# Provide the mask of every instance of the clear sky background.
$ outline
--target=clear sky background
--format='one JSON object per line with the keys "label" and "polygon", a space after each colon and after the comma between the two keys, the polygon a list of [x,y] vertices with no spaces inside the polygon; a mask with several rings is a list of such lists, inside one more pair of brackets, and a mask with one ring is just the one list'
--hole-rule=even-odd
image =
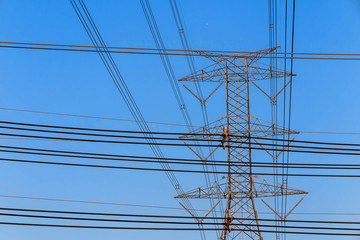
{"label": "clear sky background", "polygon": [[[0,49],[0,72],[1,76],[0,107],[127,119],[133,119],[96,53],[53,52],[26,50]],[[123,203],[180,207],[173,198],[176,194],[163,172],[143,172],[25,164],[0,162],[0,195],[14,195]],[[292,129],[300,131],[321,131],[360,132],[360,85],[359,81],[360,69],[358,61],[338,61],[294,60],[294,71],[297,75],[293,84]],[[194,49],[204,49],[254,51],[268,48],[268,1],[213,1],[186,1],[180,1],[189,39]],[[337,1],[333,0],[297,1],[294,52],[319,52],[360,53],[360,0]],[[69,1],[14,1],[0,0],[0,23],[1,41],[32,42],[87,45],[91,44]],[[125,55],[119,54],[113,56],[129,88],[147,121],[153,121],[184,124],[160,60],[160,56]],[[120,1],[100,1],[86,0],[87,5],[108,46],[139,47],[155,47],[139,1],[128,0]],[[310,192],[295,212],[360,212],[360,179],[294,178],[289,179],[289,185]],[[200,239],[198,232],[117,231],[41,228],[6,226],[0,226],[1,238],[6,240],[85,239]],[[186,211],[176,210],[112,206],[15,199],[0,197],[0,207],[13,207],[156,214],[185,215]],[[47,124],[137,130],[136,125],[129,122],[56,116],[0,110],[1,119],[10,121],[31,122]],[[126,154],[151,155],[149,147],[92,143],[72,143],[26,140],[0,139],[1,144],[59,149]],[[151,0],[152,8],[167,48],[182,48],[168,0]],[[360,159],[355,156],[333,156],[291,153],[291,158],[295,161],[313,163],[355,163]],[[360,135],[304,134],[299,135],[298,139],[360,143]],[[184,189],[191,189],[204,184],[203,177],[186,174],[176,174]],[[195,125],[202,125],[200,109],[193,97],[182,89]],[[270,121],[267,99],[259,96],[251,103],[257,107],[252,114]],[[216,101],[209,102],[210,121],[214,121],[224,114],[225,106],[219,95]],[[190,73],[184,57],[171,57],[176,76],[180,78]],[[360,221],[360,216],[322,216],[292,215],[294,219],[315,219]],[[186,148],[169,148],[162,148],[166,156],[195,158]],[[166,131],[187,131],[184,127],[151,125],[151,130]],[[341,239],[328,237],[289,235],[287,239]],[[196,59],[197,68],[209,65],[209,61]],[[2,220],[25,222],[31,220],[0,217]],[[40,158],[21,156],[33,160]],[[2,157],[11,156],[1,152]],[[59,220],[52,223],[66,223]],[[215,239],[211,233],[208,239]],[[265,239],[273,239],[272,234]],[[155,165],[144,166],[160,167]]]}

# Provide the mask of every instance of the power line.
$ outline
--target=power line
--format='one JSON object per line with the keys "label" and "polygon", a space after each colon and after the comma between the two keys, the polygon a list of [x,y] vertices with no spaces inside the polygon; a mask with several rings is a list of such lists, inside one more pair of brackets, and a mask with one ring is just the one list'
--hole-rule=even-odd
{"label": "power line", "polygon": [[[66,116],[73,117],[86,118],[95,119],[108,120],[119,121],[132,122],[136,122],[136,120],[127,119],[123,119],[106,117],[95,116],[83,115],[73,114],[59,113],[44,111],[27,110],[23,109],[7,108],[0,107],[1,110],[5,110],[23,112],[33,113],[46,114],[53,115]],[[168,123],[160,122],[148,121],[145,123],[152,124],[165,125],[172,126],[176,126],[185,127],[188,125],[173,123]]]}
{"label": "power line", "polygon": [[[78,17],[89,37],[111,78],[114,83],[135,120],[139,128],[147,139],[150,147],[155,156],[163,159],[164,155],[156,141],[147,137],[152,137],[151,131],[144,118],[124,80],[114,60],[105,43],[85,4],[82,0],[78,1],[81,8],[78,5],[74,0],[69,0]],[[173,172],[169,171],[164,171],[178,195],[184,192],[179,182]],[[162,168],[166,170],[171,170],[170,166],[164,160],[159,161]],[[184,199],[184,204],[191,208],[191,204],[188,199]]]}
{"label": "power line", "polygon": [[[118,141],[98,139],[69,138],[61,137],[55,137],[34,135],[22,134],[4,133],[0,133],[0,135],[7,136],[17,137],[32,138],[52,140],[72,141],[85,142],[102,143],[125,144],[147,145],[164,146],[186,146],[209,147],[215,147],[218,145],[206,144],[188,144],[176,143],[154,142],[150,142]],[[360,151],[360,149],[333,148],[318,147],[304,146],[293,146],[289,145],[286,149],[275,148],[255,147],[251,147],[251,149],[261,150],[266,151],[270,150],[273,151],[296,152],[303,153],[331,154],[342,155],[360,155],[360,153],[350,151]],[[334,150],[334,151],[310,151],[306,150],[290,149],[291,148],[308,148],[317,149]],[[254,143],[254,145],[266,145],[271,146],[282,147],[283,145],[261,143]],[[226,146],[226,147],[246,149],[250,147],[244,146]],[[36,131],[49,132],[49,130],[32,129],[31,131]],[[164,140],[174,140],[179,141],[179,139],[168,138]],[[347,152],[333,152],[336,150],[339,151],[349,151]],[[158,139],[154,137],[145,138],[148,139]],[[93,135],[91,134],[83,134],[86,135]],[[165,157],[160,158],[165,160]],[[143,138],[141,137],[135,137],[138,138]]]}
{"label": "power line", "polygon": [[[80,200],[64,199],[54,198],[34,197],[27,196],[11,195],[6,195],[0,194],[0,197],[7,198],[23,199],[30,200],[52,201],[61,202],[77,203],[88,204],[109,205],[117,206],[138,207],[150,208],[163,209],[180,210],[184,210],[186,209],[176,207],[160,206],[150,205],[132,204],[126,203],[110,202],[96,201]],[[197,211],[206,211],[208,210],[197,209]]]}
{"label": "power line", "polygon": [[[193,219],[193,216],[175,215],[169,215],[147,214],[137,214],[119,213],[99,212],[77,211],[53,210],[39,209],[17,208],[7,208],[1,207],[0,210],[6,211],[27,212],[48,213],[63,214],[86,215],[106,216],[119,217],[143,218],[154,218],[177,219]],[[326,224],[337,224],[360,225],[360,221],[336,221],[314,220],[309,220],[289,219],[284,220],[293,223],[303,223]],[[259,221],[269,222],[284,221],[279,219],[259,218]],[[226,219],[223,217],[213,217],[207,216],[203,218],[204,220],[215,219]],[[234,217],[234,219],[241,220],[247,219],[249,218]],[[251,220],[255,220],[252,217]]]}
{"label": "power line", "polygon": [[[6,216],[28,218],[33,218],[56,219],[67,220],[90,221],[110,222],[133,223],[157,224],[164,224],[187,225],[199,225],[195,222],[164,221],[142,220],[117,219],[101,218],[96,218],[74,217],[55,216],[47,215],[42,215],[22,214],[4,213],[0,213],[0,216]],[[358,231],[359,230],[354,228],[334,227],[319,227],[297,226],[283,226],[283,228],[300,229],[324,230]],[[201,225],[210,225],[217,226],[226,225],[223,223],[216,223],[202,222]],[[260,227],[272,228],[277,226],[275,225],[263,224],[259,224]],[[247,224],[240,224],[242,223],[236,224],[233,225],[246,227],[253,225]],[[269,220],[272,221],[274,220]]]}
{"label": "power line", "polygon": [[[24,226],[43,227],[66,228],[92,229],[96,229],[119,230],[145,230],[168,231],[199,231],[199,228],[168,228],[170,227],[165,228],[143,227],[124,227],[96,226],[74,225],[47,224],[30,223],[8,222],[0,222],[0,225]],[[288,231],[284,232],[280,231],[262,230],[262,232],[273,233],[277,233],[275,232],[282,233],[292,234],[311,235],[321,235],[342,236],[360,236],[360,234],[344,233],[337,233],[315,232],[300,232]],[[215,228],[202,228],[202,230],[209,231],[215,231],[219,229]],[[235,229],[232,231],[245,231],[245,232],[253,230],[245,229],[239,230]]]}
{"label": "power line", "polygon": [[179,108],[185,122],[189,130],[189,132],[193,130],[192,125],[192,121],[189,113],[187,109],[181,92],[172,66],[170,60],[166,54],[166,51],[161,49],[165,49],[165,46],[154,16],[150,5],[148,1],[140,0],[141,5],[149,27],[153,38],[156,45],[163,65],[168,79],[177,102]]}
{"label": "power line", "polygon": [[[91,128],[77,127],[69,126],[51,125],[28,123],[8,121],[0,121],[0,123],[12,125],[19,125],[36,127],[47,128],[51,128],[66,129],[86,131],[112,132],[117,133],[126,133],[143,134],[147,132],[126,130],[111,129]],[[333,145],[352,146],[356,146],[360,147],[360,144],[332,142],[314,141],[303,140],[275,139],[277,141],[291,142],[298,143],[305,143],[325,145]],[[150,132],[154,135],[176,135],[185,136],[183,135],[194,136],[215,136],[222,137],[224,134],[220,134],[212,133],[214,134],[200,133],[173,132]],[[56,132],[52,130],[28,129],[22,129],[18,128],[19,130],[40,131],[57,133],[76,134],[81,134],[86,135],[86,133],[68,132]],[[87,135],[110,137],[128,137],[130,138],[134,136],[105,135],[95,134],[89,134]],[[256,139],[273,141],[275,138],[259,137],[249,137]],[[244,135],[239,135],[229,134],[228,136],[239,138],[250,138]],[[199,140],[210,141],[214,141],[218,142],[221,140],[205,139],[196,139]],[[187,139],[182,137],[181,140],[192,140],[194,139]],[[3,128],[9,128],[11,127],[1,126]],[[270,144],[262,143],[264,145],[268,145]],[[306,147],[304,146],[295,146],[298,147]],[[291,145],[288,147],[296,147]],[[283,144],[279,145],[284,147]],[[138,136],[133,138],[139,138]],[[360,150],[359,148],[354,150]],[[275,145],[269,145],[272,146],[277,146]],[[181,139],[176,139],[177,140]]]}
{"label": "power line", "polygon": [[[161,49],[159,50],[166,50],[168,53],[159,53],[157,52],[159,49],[149,48],[137,48],[101,46],[95,46],[95,48],[99,48],[99,50],[92,50],[93,46],[70,45],[58,44],[34,43],[7,42],[0,42],[0,44],[11,44],[15,46],[5,45],[0,45],[0,47],[5,48],[23,49],[46,50],[71,51],[77,52],[110,53],[138,54],[164,55],[185,56],[193,56],[202,57],[197,52],[219,53],[223,53],[236,54],[240,53],[245,54],[254,54],[257,52],[241,51],[227,51],[205,50],[190,50],[194,53],[176,53],[177,52],[185,52],[181,49]],[[324,60],[360,60],[360,58],[350,58],[350,56],[360,56],[360,54],[352,53],[295,53],[294,51],[294,55],[327,56],[347,56],[347,58],[343,57],[291,57],[287,56],[286,59],[301,59]],[[234,55],[220,54],[216,54],[212,56],[219,57],[233,57],[243,58],[248,57],[247,55]],[[284,52],[274,52],[274,54],[283,55],[288,55],[292,53]],[[101,50],[102,48],[128,50],[128,51]],[[133,50],[143,50],[154,51],[152,52],[138,51],[136,52]],[[31,47],[32,44],[34,46],[50,46],[48,47]],[[285,58],[284,56],[277,56],[276,58],[280,59]],[[272,58],[272,56],[262,56],[262,58]],[[51,48],[53,47],[70,47],[68,48]],[[30,45],[31,46],[17,46],[15,45]],[[91,48],[89,49],[76,49],[78,48]],[[173,50],[175,53],[171,53]]]}
{"label": "power line", "polygon": [[[104,53],[125,54],[148,55],[161,55],[184,56],[192,56],[200,57],[202,56],[194,52],[193,54],[169,53],[170,52],[160,54],[156,52],[152,52],[130,51],[125,51],[103,50],[82,49],[68,48],[62,48],[40,47],[17,46],[10,46],[0,45],[0,48],[17,49],[43,50],[50,51],[60,51],[77,52]],[[293,59],[302,60],[348,60],[359,61],[360,58],[340,57],[293,57]],[[218,54],[212,56],[217,57],[228,58],[233,57],[240,58],[245,58],[249,56]],[[284,58],[283,56],[277,56],[278,60]],[[262,56],[262,58],[272,58],[269,56]],[[292,57],[287,57],[288,60]]]}
{"label": "power line", "polygon": [[[62,113],[43,111],[28,110],[24,109],[10,108],[0,107],[1,110],[24,112],[42,114],[54,115],[65,116],[73,117],[86,118],[93,119],[110,120],[119,121],[136,122],[135,120],[127,119],[123,119],[106,117],[96,116],[84,115],[72,114]],[[300,133],[321,134],[335,134],[354,135],[360,135],[360,132],[344,132],[324,131],[297,131]],[[148,121],[145,123],[152,124],[157,124],[161,125],[176,126],[185,127],[188,125],[174,123],[156,122],[152,121]],[[192,126],[195,127],[201,127],[199,126]]]}
{"label": "power line", "polygon": [[[178,210],[187,211],[183,208],[176,207],[162,206],[149,205],[135,204],[122,203],[114,202],[107,202],[95,201],[81,200],[63,199],[55,198],[33,197],[28,196],[10,195],[6,195],[0,194],[0,197],[7,198],[23,199],[28,200],[52,201],[59,202],[81,203],[88,204],[110,205],[118,206],[137,207],[152,208],[161,209]],[[355,216],[360,215],[360,213],[343,213],[337,212],[339,213],[333,212],[312,212],[314,213],[308,212],[293,212],[292,215],[334,215]],[[273,214],[273,212],[258,212],[261,214]],[[208,210],[198,209],[195,210],[200,211],[208,212]]]}
{"label": "power line", "polygon": [[[107,156],[107,154],[100,154],[84,153],[76,152],[76,154],[85,154],[85,156],[81,155],[70,155],[53,153],[33,152],[0,149],[0,152],[17,153],[22,154],[39,155],[61,157],[77,158],[86,159],[100,160],[121,161],[129,162],[152,163],[158,163],[158,159],[153,157],[139,156],[130,156],[118,155],[122,158],[116,157],[100,157],[103,156]],[[289,167],[289,168],[312,169],[326,170],[327,169],[340,170],[344,169],[349,170],[360,170],[360,164],[326,164],[292,163],[287,164],[283,163],[276,163],[276,164],[268,162],[251,162],[255,167],[264,168],[284,168]],[[192,159],[179,159],[175,158],[176,162],[171,158],[166,158],[167,162],[172,164],[193,165],[203,165],[228,166],[229,162],[225,161],[214,161],[210,160],[205,162],[205,164],[202,160]],[[38,151],[56,152],[60,152],[75,153],[73,152],[61,151],[41,149],[31,149]],[[245,166],[245,164],[241,164],[232,164],[235,166]],[[5,148],[20,149],[24,148],[12,147],[5,147]],[[5,146],[0,146],[1,149]],[[149,159],[156,159],[154,160],[147,160]]]}
{"label": "power line", "polygon": [[[228,174],[228,171],[210,171],[196,170],[174,169],[169,169],[171,170],[166,169],[137,167],[113,166],[114,165],[97,165],[89,164],[71,163],[42,161],[28,160],[21,159],[5,158],[0,158],[0,161],[11,162],[26,163],[41,164],[56,165],[71,166],[78,167],[101,168],[108,169],[129,170],[152,171],[166,171],[186,173],[195,173],[202,174],[206,173],[221,174]],[[350,174],[304,174],[290,173],[285,175],[287,176],[308,177],[323,177],[346,178],[356,178],[360,177],[360,175]],[[282,176],[282,174],[267,173],[259,172],[252,172],[251,175],[255,176],[259,175],[266,176]],[[249,175],[249,173],[242,173],[245,175]]]}
{"label": "power line", "polygon": [[[191,50],[191,44],[187,37],[186,29],[183,24],[183,20],[179,12],[178,4],[177,4],[176,0],[169,0],[170,5],[173,17],[174,18],[179,35],[183,50],[185,50],[185,53],[189,53]],[[201,102],[200,105],[202,114],[202,118],[204,123],[204,130],[207,131],[209,124],[209,119],[207,111],[206,102],[204,98],[200,83],[196,81],[192,83],[194,84],[196,90],[197,96]],[[186,56],[187,63],[191,74],[195,74],[196,70],[194,59],[192,56]],[[213,150],[211,147],[208,148],[211,160],[215,160],[214,154],[211,154]],[[211,209],[215,205],[213,197],[209,199]],[[205,180],[207,184],[211,181],[209,176],[205,175]],[[213,178],[216,182],[219,180],[216,174],[213,174]],[[212,166],[213,171],[218,171],[215,165]],[[220,211],[223,211],[223,207],[220,203]],[[212,213],[214,217],[218,214],[214,211]],[[219,232],[217,230],[217,238],[220,238]],[[204,170],[208,170],[205,164]],[[204,154],[200,151],[201,157]]]}

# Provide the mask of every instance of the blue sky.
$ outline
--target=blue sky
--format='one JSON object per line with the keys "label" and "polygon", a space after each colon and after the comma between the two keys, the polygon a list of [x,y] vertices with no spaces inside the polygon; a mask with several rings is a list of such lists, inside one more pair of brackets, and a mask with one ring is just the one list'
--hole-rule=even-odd
{"label": "blue sky", "polygon": [[[128,119],[132,118],[123,101],[97,55],[90,53],[53,52],[26,50],[0,49],[0,70],[1,74],[0,107]],[[164,174],[155,172],[141,172],[32,165],[1,162],[0,195],[17,195],[180,207],[173,198],[175,192]],[[292,129],[302,131],[323,131],[360,132],[359,120],[360,88],[360,69],[357,61],[334,61],[294,60],[294,71],[297,75],[293,84]],[[180,1],[189,38],[194,49],[253,51],[268,48],[268,20],[267,1],[186,1]],[[0,5],[0,19],[1,41],[33,42],[90,45],[90,41],[68,1],[11,1],[1,0]],[[360,3],[355,0],[337,1],[333,0],[297,1],[294,52],[335,52],[360,53],[359,41]],[[146,120],[183,124],[182,118],[159,57],[117,54],[114,58]],[[155,47],[139,1],[100,1],[86,0],[87,5],[108,46],[138,47]],[[339,179],[297,178],[290,178],[289,185],[310,192],[296,212],[360,212],[359,179]],[[146,238],[167,239],[200,238],[197,232],[184,232],[174,233],[60,229],[0,226],[3,239],[15,240],[26,239],[116,239],[120,238],[142,239]],[[124,212],[130,213],[185,214],[185,211],[151,209],[13,199],[0,197],[0,204],[4,207],[42,208],[72,210]],[[136,125],[128,122],[56,116],[15,112],[0,110],[3,120],[65,125],[137,130]],[[151,155],[150,149],[136,146],[100,144],[73,144],[57,142],[0,139],[2,144],[60,149],[128,154]],[[167,48],[182,48],[168,1],[162,0],[150,2]],[[291,154],[292,160],[302,162],[356,162],[358,157],[302,154]],[[325,141],[360,142],[359,135],[300,134],[298,138]],[[186,174],[176,174],[185,189],[190,189],[204,184],[203,177]],[[182,89],[196,126],[202,124],[200,109],[193,97]],[[253,101],[255,108],[253,114],[266,120],[270,120],[266,99],[260,96]],[[190,73],[184,57],[171,57],[176,76],[180,78]],[[223,101],[211,101],[209,105],[211,122],[217,120],[225,111]],[[164,153],[168,156],[193,158],[192,153],[185,148],[163,148]],[[151,125],[151,130],[168,131],[187,131],[182,127]],[[196,59],[197,68],[211,64],[206,60]],[[359,220],[360,216],[346,217],[336,216],[337,220]],[[335,216],[313,216],[317,219],[334,219]],[[293,218],[309,219],[309,216],[294,215]],[[291,236],[287,239],[303,239],[303,236]],[[331,239],[330,237],[316,237],[316,239]],[[312,235],[305,239],[315,239]]]}

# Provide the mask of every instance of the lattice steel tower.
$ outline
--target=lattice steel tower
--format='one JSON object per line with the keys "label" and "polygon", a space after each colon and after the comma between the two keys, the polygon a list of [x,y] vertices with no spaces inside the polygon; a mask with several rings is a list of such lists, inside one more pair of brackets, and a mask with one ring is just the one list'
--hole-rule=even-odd
{"label": "lattice steel tower", "polygon": [[[205,216],[215,211],[220,212],[219,205],[224,204],[222,217],[225,219],[218,235],[220,239],[239,239],[243,237],[247,239],[263,239],[259,225],[258,216],[254,199],[258,198],[280,218],[284,220],[295,208],[301,202],[303,198],[287,213],[278,213],[262,198],[286,195],[307,194],[307,192],[288,187],[283,183],[279,184],[253,176],[252,167],[252,145],[263,148],[269,155],[275,165],[279,156],[289,145],[285,146],[282,150],[275,153],[268,150],[254,137],[268,137],[287,134],[296,135],[298,132],[258,119],[250,114],[249,86],[253,85],[263,93],[274,103],[281,92],[285,89],[289,82],[278,93],[271,96],[255,82],[259,80],[282,78],[292,74],[272,67],[259,61],[264,56],[265,56],[275,49],[269,49],[244,56],[235,55],[226,57],[202,52],[197,53],[212,60],[214,64],[179,80],[185,87],[193,95],[203,104],[223,85],[226,89],[226,117],[194,131],[193,133],[204,134],[211,134],[204,136],[191,135],[181,136],[187,138],[200,138],[219,139],[220,144],[214,148],[210,155],[223,148],[227,150],[228,174],[219,180],[177,196],[174,198],[205,199],[211,199],[217,201]],[[185,82],[217,83],[217,87],[206,99],[202,99],[198,96],[187,86]],[[196,217],[192,209],[186,209],[198,222],[202,222],[204,218]],[[195,154],[205,162],[210,156],[205,159],[198,154],[194,149],[190,148]]]}

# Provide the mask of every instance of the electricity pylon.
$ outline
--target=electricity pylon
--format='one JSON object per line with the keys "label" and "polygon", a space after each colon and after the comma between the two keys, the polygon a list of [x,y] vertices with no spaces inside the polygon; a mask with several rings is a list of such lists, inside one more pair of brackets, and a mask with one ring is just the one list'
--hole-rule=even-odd
{"label": "electricity pylon", "polygon": [[[275,49],[268,49],[244,56],[219,56],[215,54],[201,52],[197,53],[212,60],[213,64],[179,80],[189,92],[194,95],[203,105],[221,86],[225,85],[226,91],[226,117],[196,130],[190,134],[182,137],[196,141],[197,138],[218,139],[221,143],[212,150],[209,156],[205,158],[189,147],[206,165],[206,160],[219,149],[227,150],[228,174],[221,179],[177,196],[174,198],[207,199],[218,200],[203,218],[195,216],[191,209],[184,208],[200,223],[212,212],[219,212],[218,208],[220,204],[224,204],[222,228],[219,236],[221,240],[230,239],[238,239],[242,236],[248,239],[263,239],[258,218],[255,202],[255,198],[260,198],[262,202],[274,212],[280,219],[284,220],[299,204],[303,198],[287,213],[278,213],[262,198],[289,195],[307,194],[307,192],[288,187],[286,183],[278,184],[253,175],[252,162],[252,148],[261,148],[269,154],[275,165],[279,156],[289,145],[291,141],[280,150],[274,151],[265,148],[256,137],[270,137],[276,135],[296,135],[298,132],[256,118],[250,114],[249,86],[253,85],[268,97],[273,104],[278,96],[288,85],[290,81],[275,95],[271,96],[256,83],[256,81],[288,77],[292,74],[273,67],[258,61]],[[187,86],[185,82],[217,83],[216,87],[205,99],[201,99]]]}

